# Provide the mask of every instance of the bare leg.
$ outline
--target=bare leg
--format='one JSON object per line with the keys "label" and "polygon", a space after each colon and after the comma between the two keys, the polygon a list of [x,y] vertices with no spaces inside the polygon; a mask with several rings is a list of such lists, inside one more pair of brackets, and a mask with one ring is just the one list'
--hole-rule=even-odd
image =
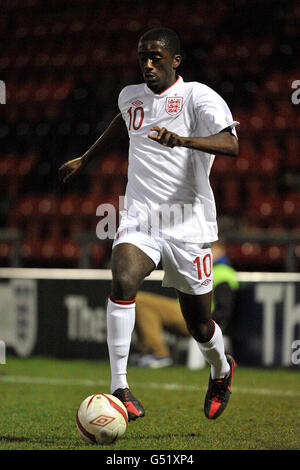
{"label": "bare leg", "polygon": [[214,328],[214,322],[212,321],[211,306],[212,292],[201,295],[189,295],[178,291],[177,290],[182,313],[185,319],[189,331],[194,338],[199,342],[205,342],[209,341],[213,334]]}
{"label": "bare leg", "polygon": [[141,250],[133,244],[123,243],[118,245],[113,249],[112,256],[112,272],[113,278],[111,295],[113,299],[122,300],[130,300],[135,299],[138,289],[145,277],[149,275],[155,268],[155,263]]}

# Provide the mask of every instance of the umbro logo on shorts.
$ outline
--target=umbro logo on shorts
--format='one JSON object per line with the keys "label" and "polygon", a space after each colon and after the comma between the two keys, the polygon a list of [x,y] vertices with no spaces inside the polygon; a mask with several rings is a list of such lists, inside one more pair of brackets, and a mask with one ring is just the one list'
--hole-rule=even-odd
{"label": "umbro logo on shorts", "polygon": [[204,286],[210,285],[209,284],[211,281],[211,279],[207,279],[199,285]]}

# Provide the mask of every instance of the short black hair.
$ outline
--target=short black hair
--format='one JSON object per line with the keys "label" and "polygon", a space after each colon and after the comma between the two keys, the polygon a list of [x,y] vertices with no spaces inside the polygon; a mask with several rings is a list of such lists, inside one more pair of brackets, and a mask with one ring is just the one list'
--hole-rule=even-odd
{"label": "short black hair", "polygon": [[139,42],[154,40],[155,41],[159,41],[164,44],[164,47],[169,50],[173,54],[180,54],[181,47],[179,38],[176,32],[168,28],[155,28],[148,31],[141,36]]}

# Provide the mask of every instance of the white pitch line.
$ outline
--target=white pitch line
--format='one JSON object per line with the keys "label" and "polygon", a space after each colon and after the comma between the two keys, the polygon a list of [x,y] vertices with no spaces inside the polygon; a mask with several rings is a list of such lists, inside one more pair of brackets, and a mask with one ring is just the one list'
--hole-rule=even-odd
{"label": "white pitch line", "polygon": [[[0,382],[9,383],[37,384],[44,385],[69,386],[86,386],[90,387],[109,386],[109,381],[103,380],[77,379],[71,379],[44,377],[18,376],[10,375],[0,376]],[[300,398],[300,392],[292,390],[268,389],[251,387],[251,388],[235,386],[237,387],[233,387],[233,392],[236,393],[265,396],[279,396],[296,397]],[[207,387],[205,386],[189,385],[174,383],[165,383],[167,384],[151,382],[149,383],[139,384],[133,384],[134,388],[150,388],[169,391],[176,390],[174,391],[193,392],[206,391]]]}

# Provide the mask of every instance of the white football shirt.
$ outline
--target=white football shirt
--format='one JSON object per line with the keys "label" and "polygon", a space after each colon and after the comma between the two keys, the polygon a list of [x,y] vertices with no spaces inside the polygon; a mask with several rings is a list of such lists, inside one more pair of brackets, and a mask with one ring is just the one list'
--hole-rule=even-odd
{"label": "white football shirt", "polygon": [[182,147],[165,147],[149,138],[150,129],[155,126],[162,127],[184,137],[204,137],[215,134],[230,126],[234,132],[238,122],[234,121],[226,103],[218,94],[206,85],[196,82],[186,82],[178,75],[177,82],[160,94],[155,94],[145,83],[127,86],[120,93],[118,103],[120,111],[127,127],[130,141],[129,152],[128,180],[125,197],[125,209],[121,211],[121,226],[137,226],[151,228],[151,233],[167,238],[188,242],[205,243],[217,240],[218,236],[215,201],[209,180],[209,176],[215,155]]}

